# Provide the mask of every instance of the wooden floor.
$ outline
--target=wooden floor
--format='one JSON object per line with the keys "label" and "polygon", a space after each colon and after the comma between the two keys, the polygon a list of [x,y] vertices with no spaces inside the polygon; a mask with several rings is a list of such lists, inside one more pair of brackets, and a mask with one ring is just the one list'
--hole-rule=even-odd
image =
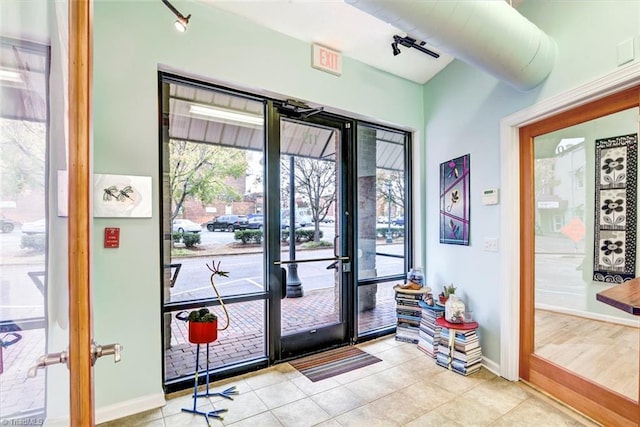
{"label": "wooden floor", "polygon": [[637,401],[639,396],[640,328],[621,325],[543,310],[536,309],[535,320],[535,353],[556,364],[566,368],[581,376]]}

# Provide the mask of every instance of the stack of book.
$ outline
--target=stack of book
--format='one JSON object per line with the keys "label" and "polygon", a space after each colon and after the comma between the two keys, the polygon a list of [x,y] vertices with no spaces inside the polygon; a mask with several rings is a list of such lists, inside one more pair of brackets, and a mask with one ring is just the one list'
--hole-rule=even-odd
{"label": "stack of book", "polygon": [[421,307],[421,320],[419,328],[419,338],[417,347],[431,357],[436,359],[440,337],[440,333],[441,327],[436,324],[436,319],[444,316],[444,307],[436,304],[432,306],[421,300],[418,305]]}
{"label": "stack of book", "polygon": [[395,340],[411,343],[418,343],[419,333],[419,329],[421,318],[421,310],[419,303],[422,299],[422,293],[412,292],[403,292],[400,290],[396,290],[396,306],[397,326]]}
{"label": "stack of book", "polygon": [[476,331],[478,325],[474,323],[475,327],[471,327],[462,329],[454,329],[446,325],[452,325],[442,319],[438,319],[437,323],[441,325],[440,338],[436,359],[437,364],[465,376],[478,371],[481,367],[482,355],[479,340]]}

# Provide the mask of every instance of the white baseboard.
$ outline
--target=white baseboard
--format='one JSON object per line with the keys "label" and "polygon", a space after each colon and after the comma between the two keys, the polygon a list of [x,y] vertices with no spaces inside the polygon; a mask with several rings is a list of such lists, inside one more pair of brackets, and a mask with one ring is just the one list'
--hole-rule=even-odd
{"label": "white baseboard", "polygon": [[159,393],[157,394],[149,395],[142,397],[99,408],[97,408],[95,414],[96,424],[102,423],[125,417],[164,406],[166,402],[164,393]]}
{"label": "white baseboard", "polygon": [[497,376],[501,376],[500,373],[500,365],[499,365],[493,361],[483,356],[482,359],[482,366]]}
{"label": "white baseboard", "polygon": [[[166,404],[165,396],[162,392],[127,401],[95,409],[95,424],[98,424],[111,421],[153,409],[160,408]],[[67,427],[71,424],[69,418],[47,418],[43,425],[49,427]]]}

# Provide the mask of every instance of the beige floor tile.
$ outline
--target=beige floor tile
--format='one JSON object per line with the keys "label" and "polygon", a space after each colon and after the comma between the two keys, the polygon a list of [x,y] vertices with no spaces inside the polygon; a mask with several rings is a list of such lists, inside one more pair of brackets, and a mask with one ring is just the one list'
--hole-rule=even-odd
{"label": "beige floor tile", "polygon": [[495,410],[502,415],[506,413],[514,408],[529,397],[527,393],[508,381],[500,378],[496,378],[482,383],[461,395],[461,399],[469,399],[475,401],[481,405]]}
{"label": "beige floor tile", "polygon": [[382,338],[384,339],[378,339],[359,344],[356,346],[360,349],[374,355],[379,352],[390,349],[394,346],[390,344],[388,339]]}
{"label": "beige floor tile", "polygon": [[379,418],[386,417],[401,425],[405,424],[423,415],[429,411],[426,404],[425,404],[411,394],[410,387],[383,397],[366,405],[371,407],[371,412],[378,414]]}
{"label": "beige floor tile", "polygon": [[464,426],[472,427],[478,427],[487,426],[498,419],[502,414],[494,408],[485,406],[473,400],[469,400],[459,397],[438,407],[432,411],[448,418]]}
{"label": "beige floor tile", "polygon": [[315,425],[314,427],[342,427],[340,423],[339,423],[334,419],[330,419],[326,421]]}
{"label": "beige floor tile", "polygon": [[[204,416],[195,414],[185,413],[172,414],[174,415],[166,416],[164,419],[166,427],[178,427],[197,426],[201,426],[205,427],[207,424]],[[210,419],[211,424],[214,425],[215,420],[211,418]]]}
{"label": "beige floor tile", "polygon": [[428,380],[422,380],[404,389],[400,390],[395,393],[402,393],[400,394],[411,396],[415,401],[419,402],[421,406],[427,410],[431,410],[448,402],[456,398],[456,395],[442,388]]}
{"label": "beige floor tile", "polygon": [[230,427],[282,427],[282,425],[274,415],[270,412],[264,412],[254,416],[232,424],[231,423]]}
{"label": "beige floor tile", "polygon": [[[214,408],[227,408],[223,421],[212,420],[211,424],[238,427],[301,427],[314,425],[321,427],[391,427],[395,426],[416,427],[462,427],[487,426],[498,427],[561,426],[576,427],[580,426],[595,427],[595,424],[521,383],[507,381],[484,369],[467,377],[449,371],[435,364],[435,360],[418,350],[416,346],[396,341],[391,336],[357,346],[379,357],[382,361],[354,371],[313,383],[286,362],[257,372],[215,382],[210,385],[210,393],[219,392],[235,384],[239,392],[232,402],[219,396],[197,399],[197,410],[210,411]],[[194,426],[206,425],[204,417],[182,412],[182,408],[193,408],[191,389],[168,397],[167,404],[162,408],[100,425],[106,427],[148,426],[153,427]]]}
{"label": "beige floor tile", "polygon": [[306,394],[290,381],[285,381],[262,388],[254,391],[269,409],[276,408],[306,397]]}
{"label": "beige floor tile", "polygon": [[286,427],[309,427],[322,422],[326,421],[332,417],[319,406],[310,398],[306,398],[304,399],[295,401],[284,406],[282,406],[271,411],[274,416]]}
{"label": "beige floor tile", "polygon": [[392,365],[395,365],[403,363],[418,356],[410,351],[406,347],[400,346],[396,346],[387,350],[377,353],[376,357],[388,362]]}
{"label": "beige floor tile", "polygon": [[449,370],[442,368],[439,373],[435,374],[431,379],[432,382],[442,388],[457,395],[463,394],[463,393],[488,380],[488,378],[484,375],[480,375],[480,372],[475,373],[468,376],[464,376]]}
{"label": "beige floor tile", "polygon": [[495,421],[491,426],[500,427],[539,427],[543,421],[545,426],[572,426],[594,426],[594,424],[585,419],[581,421],[578,420],[579,416],[570,416],[559,410],[552,405],[534,397],[530,397],[506,414]]}
{"label": "beige floor tile", "polygon": [[291,380],[294,384],[304,392],[307,396],[311,396],[325,391],[334,388],[341,386],[339,382],[332,378],[328,378],[320,381],[313,382],[304,376],[300,376]]}
{"label": "beige floor tile", "polygon": [[[193,399],[190,394],[176,398],[167,400],[167,404],[161,408],[162,413],[165,418],[182,412],[182,408],[193,409]],[[210,411],[214,409],[210,401],[206,398],[198,398],[196,404],[196,409],[203,411]]]}
{"label": "beige floor tile", "polygon": [[367,405],[355,409],[340,415],[334,419],[342,426],[347,427],[387,427],[400,426],[400,424],[386,417],[378,411],[374,409],[374,405]]}
{"label": "beige floor tile", "polygon": [[465,426],[439,413],[432,411],[404,425],[403,427],[465,427]]}
{"label": "beige floor tile", "polygon": [[285,373],[281,372],[275,367],[271,367],[259,371],[244,375],[243,379],[248,385],[254,391],[264,387],[288,381],[289,379]]}
{"label": "beige floor tile", "polygon": [[365,402],[370,402],[380,398],[385,395],[397,390],[396,389],[383,374],[375,374],[344,385],[352,392],[361,398]]}
{"label": "beige floor tile", "polygon": [[377,374],[377,377],[386,378],[390,384],[392,384],[396,389],[400,389],[420,381],[416,374],[419,369],[419,366],[412,365],[408,363],[402,363],[404,364],[397,365]]}
{"label": "beige floor tile", "polygon": [[269,411],[267,407],[263,402],[253,391],[241,394],[235,397],[233,401],[226,400],[216,402],[214,406],[216,409],[225,408],[229,411],[224,414],[224,419],[223,424],[227,425],[232,424],[238,421],[249,418],[263,412]]}
{"label": "beige floor tile", "polygon": [[345,386],[340,386],[312,396],[312,399],[325,411],[332,416],[335,416],[351,410],[363,405],[366,403],[357,395],[350,390]]}
{"label": "beige floor tile", "polygon": [[274,367],[276,371],[281,373],[285,375],[288,379],[292,379],[304,376],[304,375],[288,363],[282,363],[280,364],[274,366]]}

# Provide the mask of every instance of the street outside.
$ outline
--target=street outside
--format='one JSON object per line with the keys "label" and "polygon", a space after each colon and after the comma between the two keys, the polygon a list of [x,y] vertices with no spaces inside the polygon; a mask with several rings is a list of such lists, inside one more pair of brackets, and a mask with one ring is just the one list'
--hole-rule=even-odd
{"label": "street outside", "polygon": [[[171,291],[171,302],[210,297],[216,296],[210,284],[210,272],[206,266],[213,261],[220,262],[220,269],[229,272],[229,277],[215,277],[215,284],[222,296],[236,295],[264,291],[264,253],[261,246],[248,245],[243,249],[242,244],[234,240],[234,233],[224,232],[212,232],[202,231],[199,249],[194,251],[195,256],[180,256],[172,258],[172,263],[181,263],[181,268],[174,287]],[[334,269],[326,269],[333,261],[321,261],[298,264],[298,275],[305,291],[334,287]],[[404,259],[378,255],[376,260],[378,276],[401,273],[404,268]],[[297,247],[296,256],[297,260],[334,257],[333,247],[309,250],[302,250]],[[404,249],[402,240],[394,244],[384,244],[377,251],[402,256]],[[322,224],[321,228],[323,235],[322,241],[332,242],[334,237],[334,226]],[[289,248],[287,243],[283,243],[281,260],[289,260]]]}

